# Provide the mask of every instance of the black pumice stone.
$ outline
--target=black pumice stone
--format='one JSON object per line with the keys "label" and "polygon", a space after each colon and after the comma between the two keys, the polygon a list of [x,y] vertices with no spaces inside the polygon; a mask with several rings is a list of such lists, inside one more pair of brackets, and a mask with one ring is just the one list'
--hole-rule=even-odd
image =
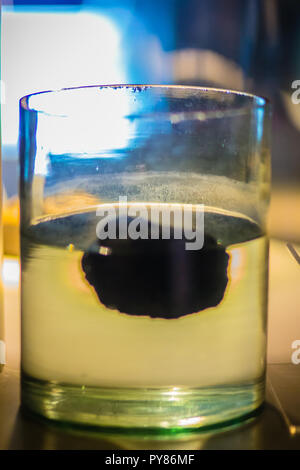
{"label": "black pumice stone", "polygon": [[185,246],[186,240],[162,240],[141,240],[95,240],[84,253],[81,262],[86,279],[94,289],[101,303],[110,309],[115,309],[124,314],[138,316],[147,316],[155,318],[173,319],[201,311],[207,308],[216,306],[222,301],[228,281],[227,270],[229,257],[224,247],[220,246],[212,236],[206,234],[204,238],[204,246],[199,250],[186,250]]}

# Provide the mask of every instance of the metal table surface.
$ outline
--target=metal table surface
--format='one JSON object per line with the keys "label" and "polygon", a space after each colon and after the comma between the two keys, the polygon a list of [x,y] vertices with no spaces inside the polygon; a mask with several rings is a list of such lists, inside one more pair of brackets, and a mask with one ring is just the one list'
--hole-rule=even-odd
{"label": "metal table surface", "polygon": [[51,450],[88,449],[129,449],[134,450],[143,449],[163,449],[167,450],[182,449],[186,450],[209,449],[300,449],[300,433],[293,434],[294,429],[290,426],[285,415],[281,408],[282,400],[274,389],[274,382],[282,388],[280,392],[284,398],[284,393],[288,393],[288,403],[300,408],[299,389],[292,392],[287,384],[287,377],[292,374],[300,387],[300,368],[286,364],[269,366],[266,404],[260,416],[251,422],[235,429],[221,433],[203,436],[192,433],[185,437],[169,440],[161,440],[153,438],[128,436],[124,435],[99,433],[97,435],[77,430],[67,431],[53,425],[48,425],[26,415],[20,409],[19,402],[19,372],[11,369],[3,370],[0,376],[0,449],[35,449]]}

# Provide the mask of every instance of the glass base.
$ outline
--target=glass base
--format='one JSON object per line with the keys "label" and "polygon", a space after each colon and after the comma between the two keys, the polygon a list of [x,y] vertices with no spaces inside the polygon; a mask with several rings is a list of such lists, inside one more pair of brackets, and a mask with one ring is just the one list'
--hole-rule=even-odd
{"label": "glass base", "polygon": [[22,375],[22,406],[33,413],[48,419],[76,425],[98,427],[109,429],[128,430],[148,430],[171,432],[190,430],[207,431],[214,428],[237,424],[254,416],[257,409],[262,405],[264,398],[264,380],[253,383],[242,384],[238,386],[225,386],[206,388],[173,387],[169,388],[139,388],[133,389],[115,388],[83,387],[51,382],[41,381]]}

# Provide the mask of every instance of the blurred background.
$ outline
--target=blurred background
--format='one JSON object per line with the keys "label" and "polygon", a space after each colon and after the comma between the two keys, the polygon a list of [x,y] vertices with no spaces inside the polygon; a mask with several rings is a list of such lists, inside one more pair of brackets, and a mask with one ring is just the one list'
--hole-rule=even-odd
{"label": "blurred background", "polygon": [[[69,0],[2,0],[2,153],[5,194],[4,219],[4,241],[6,254],[18,255],[18,152],[17,148],[18,130],[18,101],[21,96],[37,91],[92,84],[125,83],[142,83],[199,85],[243,90],[270,98],[273,106],[272,176],[273,181],[269,228],[273,241],[271,245],[270,288],[273,293],[270,298],[272,340],[269,344],[269,361],[274,362],[289,362],[292,341],[297,338],[294,331],[300,331],[299,295],[300,267],[286,247],[286,242],[292,242],[300,254],[300,30],[300,0]],[[11,264],[7,276],[13,279],[16,272]],[[285,328],[285,342],[280,338]],[[288,310],[290,316],[288,321],[284,314]]]}

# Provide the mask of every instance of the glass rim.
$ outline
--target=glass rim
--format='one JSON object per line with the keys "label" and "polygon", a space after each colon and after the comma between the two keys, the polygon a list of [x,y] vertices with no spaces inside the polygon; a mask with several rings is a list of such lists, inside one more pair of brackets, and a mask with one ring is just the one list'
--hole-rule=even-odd
{"label": "glass rim", "polygon": [[230,95],[243,97],[249,101],[245,104],[234,108],[210,110],[180,111],[156,111],[152,113],[148,113],[124,116],[128,118],[167,118],[173,117],[179,120],[185,119],[198,120],[206,120],[212,118],[218,118],[242,115],[254,109],[261,109],[268,110],[271,106],[270,101],[266,97],[248,92],[223,88],[190,85],[138,84],[97,84],[95,85],[87,85],[40,91],[25,95],[19,99],[20,108],[28,112],[47,115],[49,116],[66,117],[65,115],[48,112],[44,109],[38,109],[35,107],[30,107],[28,102],[31,97],[40,95],[65,93],[69,91],[99,89],[99,90],[112,88],[117,91],[119,89],[129,89],[133,90],[138,89],[144,90],[149,89],[174,90],[193,90],[203,94],[211,92],[222,95]]}

